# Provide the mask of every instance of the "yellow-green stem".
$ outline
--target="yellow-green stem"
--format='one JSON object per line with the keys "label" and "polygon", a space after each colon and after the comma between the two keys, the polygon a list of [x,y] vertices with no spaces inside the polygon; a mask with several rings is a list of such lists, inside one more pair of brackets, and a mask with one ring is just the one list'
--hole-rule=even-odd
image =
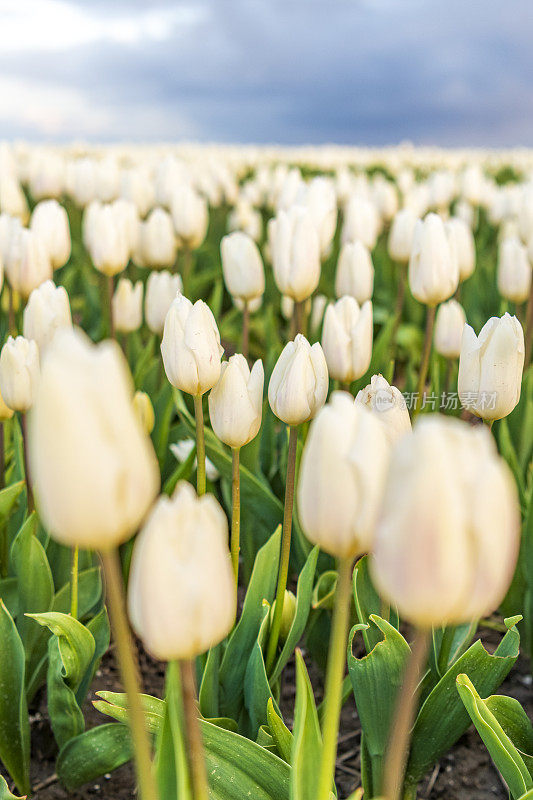
{"label": "yellow-green stem", "polygon": [[274,612],[268,643],[266,663],[267,673],[271,671],[275,659],[281,626],[285,593],[287,584],[291,542],[292,521],[294,498],[294,490],[298,429],[297,427],[289,427],[289,441],[287,463],[286,485],[280,563]]}
{"label": "yellow-green stem", "polygon": [[240,463],[240,448],[232,448],[232,508],[231,531],[231,556],[234,573],[236,586],[238,586],[239,560],[240,546]]}
{"label": "yellow-green stem", "polygon": [[340,561],[329,648],[326,682],[325,687],[325,700],[323,720],[323,739],[322,756],[317,796],[317,800],[329,800],[333,785],[337,748],[337,740],[342,700],[342,687],[345,666],[349,619],[352,566],[353,562],[351,557]]}
{"label": "yellow-green stem", "polygon": [[420,410],[423,393],[425,388],[429,365],[433,336],[433,332],[436,310],[436,306],[428,306],[427,312],[425,336],[421,363],[413,416],[416,417]]}
{"label": "yellow-green stem", "polygon": [[73,618],[78,618],[78,573],[79,549],[77,545],[71,549],[71,572],[70,613]]}
{"label": "yellow-green stem", "polygon": [[243,312],[242,329],[242,353],[246,359],[248,358],[249,348],[249,334],[250,314],[250,310],[248,300],[244,300]]}
{"label": "yellow-green stem", "polygon": [[407,265],[404,263],[395,262],[397,277],[397,291],[395,307],[393,328],[391,336],[391,352],[390,356],[394,361],[396,353],[396,342],[398,330],[402,317],[405,299],[405,293],[407,278]]}
{"label": "yellow-green stem", "polygon": [[203,741],[199,721],[199,714],[196,699],[195,668],[193,660],[184,660],[180,662],[182,683],[183,703],[187,732],[188,755],[193,787],[193,800],[209,800],[209,794],[205,762]]}
{"label": "yellow-green stem", "polygon": [[415,714],[418,697],[419,684],[427,655],[429,643],[429,631],[416,628],[410,656],[408,660],[402,686],[399,693],[397,705],[391,729],[384,772],[382,794],[385,800],[398,800],[402,797],[405,769],[408,753],[410,734]]}
{"label": "yellow-green stem", "polygon": [[197,491],[198,497],[206,493],[206,477],[205,454],[204,425],[202,399],[202,395],[193,395],[194,401],[195,420],[196,426],[197,472]]}
{"label": "yellow-green stem", "polygon": [[114,283],[114,276],[108,276],[106,281],[107,285],[107,301],[108,321],[109,337],[114,340],[115,337],[115,331],[113,313],[113,307]]}
{"label": "yellow-green stem", "polygon": [[[8,544],[8,533],[6,524],[2,524],[0,527],[0,575],[3,579],[8,576],[8,563],[9,559]],[[0,421],[0,489],[3,489],[5,484],[5,453],[4,430],[4,421]]]}
{"label": "yellow-green stem", "polygon": [[183,258],[182,277],[183,289],[185,296],[189,297],[190,289],[190,283],[192,268],[192,251],[189,247],[185,247],[183,251]]}
{"label": "yellow-green stem", "polygon": [[117,550],[113,549],[100,552],[106,581],[106,595],[110,619],[118,654],[119,664],[128,704],[128,717],[134,748],[137,776],[141,800],[159,800],[152,769],[150,743],[146,727],[145,717],[140,700],[140,690],[137,667],[131,635],[126,614],[122,578]]}
{"label": "yellow-green stem", "polygon": [[28,514],[32,513],[34,509],[34,502],[31,479],[29,460],[29,446],[28,441],[27,418],[25,413],[20,414],[21,429],[23,441],[24,465],[27,496],[27,508]]}

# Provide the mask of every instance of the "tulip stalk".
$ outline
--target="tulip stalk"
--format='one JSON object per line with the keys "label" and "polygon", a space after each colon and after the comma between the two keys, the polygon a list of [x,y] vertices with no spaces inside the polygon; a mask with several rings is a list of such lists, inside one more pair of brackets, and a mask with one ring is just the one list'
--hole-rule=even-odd
{"label": "tulip stalk", "polygon": [[383,779],[383,788],[382,793],[385,800],[399,800],[403,797],[402,790],[408,753],[410,734],[414,720],[420,681],[425,663],[429,646],[429,630],[417,628],[411,648],[411,653],[407,663],[402,686],[398,696],[398,701],[392,725]]}
{"label": "tulip stalk", "polygon": [[188,297],[190,293],[190,283],[192,268],[192,251],[190,247],[185,247],[183,251],[183,259],[182,274],[183,290],[184,294]]}
{"label": "tulip stalk", "polygon": [[79,559],[79,548],[76,544],[71,550],[71,575],[70,598],[70,613],[73,618],[77,619],[78,615],[78,581]]}
{"label": "tulip stalk", "polygon": [[238,587],[239,560],[240,546],[240,448],[232,448],[232,508],[231,531],[230,545],[232,564],[235,577],[235,583]]}
{"label": "tulip stalk", "polygon": [[351,583],[353,560],[349,558],[340,559],[329,649],[325,691],[325,703],[322,729],[323,735],[322,755],[317,796],[317,800],[329,800],[333,786],[337,748],[337,740],[342,700],[342,683],[343,683],[349,620]]}
{"label": "tulip stalk", "polygon": [[436,311],[436,306],[428,306],[427,313],[425,335],[417,389],[414,412],[415,417],[419,412],[428,372],[432,343]]}
{"label": "tulip stalk", "polygon": [[396,342],[398,330],[402,316],[405,299],[405,294],[407,279],[407,272],[406,265],[402,263],[395,263],[398,279],[396,300],[394,314],[394,322],[391,337],[391,358],[395,359],[396,347]]}
{"label": "tulip stalk", "polygon": [[180,661],[182,683],[183,701],[187,733],[188,755],[193,787],[193,800],[209,800],[209,793],[205,763],[204,749],[201,729],[199,723],[199,713],[196,698],[195,665],[192,659]]}
{"label": "tulip stalk", "polygon": [[[3,524],[0,530],[0,575],[3,579],[8,576],[9,548],[7,526]],[[4,429],[4,421],[0,421],[0,490],[4,488],[5,484],[5,452]]]}
{"label": "tulip stalk", "polygon": [[110,275],[105,279],[107,284],[106,289],[107,294],[106,298],[108,317],[108,326],[109,338],[114,339],[115,337],[115,333],[113,313],[114,278],[114,276]]}
{"label": "tulip stalk", "polygon": [[21,429],[23,441],[24,465],[25,476],[27,496],[27,504],[28,514],[32,513],[34,509],[34,500],[31,481],[29,462],[28,437],[26,413],[22,412],[20,414]]}
{"label": "tulip stalk", "polygon": [[245,299],[243,302],[243,309],[242,313],[243,317],[242,322],[242,353],[246,359],[248,358],[249,348],[249,336],[250,314],[249,302]]}
{"label": "tulip stalk", "polygon": [[274,664],[280,633],[286,587],[288,576],[291,540],[296,461],[298,430],[298,426],[289,426],[289,441],[287,462],[286,485],[283,524],[279,571],[274,612],[267,649],[266,665],[267,673],[271,670]]}
{"label": "tulip stalk", "polygon": [[106,582],[106,592],[109,604],[109,614],[118,653],[120,669],[128,703],[128,716],[134,748],[138,783],[142,800],[159,800],[152,770],[150,744],[143,711],[140,700],[140,687],[132,640],[125,609],[122,579],[118,555],[116,549],[100,551]]}
{"label": "tulip stalk", "polygon": [[194,402],[196,437],[197,461],[197,492],[198,496],[205,494],[206,488],[205,442],[204,435],[204,425],[202,399],[202,394],[193,395]]}
{"label": "tulip stalk", "polygon": [[525,332],[525,364],[529,365],[532,353],[533,339],[533,281],[532,283],[529,299],[527,305],[526,315]]}

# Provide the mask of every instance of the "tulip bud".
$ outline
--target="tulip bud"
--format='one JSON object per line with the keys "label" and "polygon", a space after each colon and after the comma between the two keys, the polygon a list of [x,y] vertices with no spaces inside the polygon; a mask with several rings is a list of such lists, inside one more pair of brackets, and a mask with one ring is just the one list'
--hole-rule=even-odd
{"label": "tulip bud", "polygon": [[348,295],[354,297],[360,305],[372,297],[374,280],[374,269],[370,253],[366,247],[359,241],[346,242],[341,249],[338,261],[335,283],[335,293],[338,298]]}
{"label": "tulip bud", "polygon": [[346,206],[344,221],[342,232],[342,242],[360,240],[370,251],[374,248],[376,244],[380,228],[380,223],[379,214],[376,205],[370,200],[357,194],[350,198]]}
{"label": "tulip bud", "polygon": [[257,434],[261,426],[264,375],[262,360],[256,361],[251,371],[243,354],[234,354],[227,362],[223,362],[221,366],[220,378],[211,391],[209,397],[209,413],[213,430],[218,438],[225,444],[233,448],[240,448],[252,440]]}
{"label": "tulip bud", "polygon": [[523,303],[528,299],[532,281],[532,268],[528,258],[527,248],[521,243],[517,237],[504,238],[500,245],[499,252],[497,274],[497,284],[499,293],[505,298],[516,303]]}
{"label": "tulip bud", "polygon": [[193,395],[203,394],[214,386],[220,377],[221,364],[220,359],[224,351],[220,344],[220,335],[213,315],[209,307],[200,299],[195,304],[179,293],[171,305],[165,320],[161,349],[166,374],[171,384],[177,388]]}
{"label": "tulip bud", "polygon": [[448,240],[442,219],[437,214],[431,213],[422,220],[418,220],[415,229],[412,252],[409,263],[408,278],[411,292],[417,300],[430,306],[434,306],[449,298],[456,291],[459,280],[459,269],[457,260]]}
{"label": "tulip bud", "polygon": [[209,219],[206,201],[189,185],[185,184],[174,191],[171,201],[171,213],[177,235],[185,247],[189,249],[195,249],[204,241],[207,231]]}
{"label": "tulip bud", "polygon": [[355,298],[346,296],[327,307],[324,321],[322,337],[322,344],[330,376],[344,383],[350,383],[363,375],[369,368],[372,352],[373,328],[373,314],[371,301],[366,301],[360,308]]}
{"label": "tulip bud", "polygon": [[414,211],[409,208],[402,208],[395,216],[392,223],[388,239],[388,252],[392,260],[406,265],[409,261],[413,245],[414,233],[418,218]]}
{"label": "tulip bud", "polygon": [[453,240],[452,248],[455,252],[459,270],[459,280],[462,282],[471,276],[474,272],[476,260],[475,243],[471,227],[462,219],[458,217],[451,217],[445,224],[447,234],[449,239]]}
{"label": "tulip bud", "polygon": [[427,415],[418,422],[412,436],[403,438],[393,452],[374,548],[372,567],[373,579],[380,594],[398,608],[400,615],[421,627],[461,624],[487,615],[495,609],[503,598],[513,575],[519,547],[519,517],[517,493],[508,467],[498,454],[490,433],[481,426],[472,427],[462,421],[436,415]]}
{"label": "tulip bud", "polygon": [[390,385],[381,374],[372,376],[370,384],[358,392],[355,403],[360,403],[374,413],[383,427],[384,432],[390,445],[394,445],[404,434],[411,431],[411,422],[406,402],[404,397],[397,387]]}
{"label": "tulip bud", "polygon": [[26,412],[33,404],[40,376],[38,347],[35,341],[26,339],[20,335],[15,338],[9,336],[1,351],[0,358],[0,392],[7,406],[15,411]]}
{"label": "tulip bud", "polygon": [[[285,641],[290,631],[294,620],[296,609],[296,598],[293,592],[285,590],[281,624],[279,635],[281,641]],[[270,613],[270,621],[271,625],[274,617],[276,605],[276,600],[273,601]]]}
{"label": "tulip bud", "polygon": [[294,207],[288,212],[280,212],[269,227],[272,244],[272,262],[275,280],[280,292],[291,297],[295,302],[301,302],[311,296],[318,284],[320,273],[320,245],[317,232],[308,214],[298,207]]}
{"label": "tulip bud", "polygon": [[31,215],[30,226],[44,241],[53,269],[57,269],[65,265],[69,259],[71,251],[71,241],[68,215],[65,209],[54,199],[42,201],[36,205]]}
{"label": "tulip bud", "polygon": [[151,443],[139,424],[132,402],[133,386],[122,352],[116,342],[106,341],[96,347],[80,330],[60,330],[47,350],[35,403],[30,418],[30,462],[39,513],[48,531],[60,543],[92,549],[107,549],[124,542],[136,531],[157,494],[160,480],[157,460]]}
{"label": "tulip bud", "polygon": [[172,266],[176,260],[177,244],[172,219],[169,213],[161,208],[155,208],[150,213],[145,222],[141,224],[140,242],[141,258],[143,265],[158,269]]}
{"label": "tulip bud", "polygon": [[143,285],[141,281],[137,281],[134,285],[129,279],[121,278],[119,281],[112,299],[112,310],[114,325],[115,329],[119,332],[128,333],[137,330],[142,326]]}
{"label": "tulip bud", "polygon": [[511,413],[519,401],[525,354],[524,336],[522,327],[517,318],[506,313],[502,318],[493,317],[488,320],[477,337],[471,326],[466,324],[463,331],[459,364],[458,387],[459,397],[463,406],[485,420],[501,419]]}
{"label": "tulip bud", "polygon": [[313,334],[318,334],[322,325],[325,311],[328,303],[328,298],[322,294],[316,294],[313,298],[312,303],[310,321],[310,329]]}
{"label": "tulip bud", "polygon": [[173,301],[178,293],[182,292],[183,288],[181,277],[178,275],[173,275],[167,271],[152,272],[149,277],[147,282],[145,300],[145,314],[147,325],[152,332],[161,335],[164,329],[165,319],[169,309]]}
{"label": "tulip bud", "polygon": [[14,414],[14,411],[6,405],[1,393],[0,394],[0,424],[12,418]]}
{"label": "tulip bud", "polygon": [[25,298],[29,297],[30,292],[52,277],[52,266],[45,243],[39,234],[31,229],[13,227],[9,251],[5,266],[10,285]]}
{"label": "tulip bud", "polygon": [[149,396],[144,392],[140,391],[136,391],[133,400],[134,409],[142,428],[147,435],[151,434],[153,430],[155,422],[155,416],[153,406]]}
{"label": "tulip bud", "polygon": [[171,499],[161,495],[137,540],[133,552],[128,591],[128,611],[133,628],[153,657],[160,660],[191,659],[214,646],[228,634],[234,624],[236,609],[235,583],[227,544],[228,536],[226,516],[213,495],[208,494],[198,498],[190,484],[179,482]]}
{"label": "tulip bud", "polygon": [[328,390],[328,371],[322,347],[316,342],[312,347],[303,335],[298,334],[295,339],[286,345],[274,367],[268,389],[269,404],[274,414],[289,426],[296,426],[312,418],[323,405],[326,399]]}
{"label": "tulip bud", "polygon": [[229,293],[233,296],[248,301],[262,296],[265,289],[265,281],[263,264],[260,253],[253,239],[244,233],[238,231],[222,237],[221,246],[221,253],[224,282]]}
{"label": "tulip bud", "polygon": [[382,426],[375,416],[345,392],[334,392],[326,406],[320,411],[310,427],[302,455],[297,493],[299,518],[306,536],[325,551],[339,558],[355,557],[371,548],[382,495],[389,455],[389,449]]}
{"label": "tulip bud", "polygon": [[25,338],[36,342],[42,354],[53,338],[58,329],[72,326],[72,321],[68,295],[64,287],[56,287],[52,280],[48,280],[32,291],[25,309],[23,317],[23,329]]}
{"label": "tulip bud", "polygon": [[116,275],[126,267],[130,257],[130,244],[125,218],[121,216],[122,212],[118,213],[115,206],[106,205],[99,208],[96,214],[91,219],[89,250],[94,265],[97,270],[108,276]]}
{"label": "tulip bud", "polygon": [[456,300],[452,299],[440,305],[437,311],[435,324],[434,343],[435,350],[441,355],[450,359],[459,357],[461,350],[461,345],[463,330],[466,320],[464,309]]}

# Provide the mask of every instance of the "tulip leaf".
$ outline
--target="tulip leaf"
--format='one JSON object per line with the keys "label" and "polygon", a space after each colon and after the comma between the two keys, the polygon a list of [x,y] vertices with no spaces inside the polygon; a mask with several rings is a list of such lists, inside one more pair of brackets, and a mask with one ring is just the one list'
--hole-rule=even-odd
{"label": "tulip leaf", "polygon": [[290,790],[290,800],[315,800],[321,765],[322,749],[322,737],[312,687],[301,652],[296,650],[296,694],[295,717],[293,731],[293,742],[291,758],[292,766]]}
{"label": "tulip leaf", "polygon": [[382,632],[378,626],[369,622],[372,615],[380,615],[381,618],[391,622],[394,627],[398,628],[398,618],[395,612],[391,614],[390,609],[381,599],[374,586],[370,576],[368,556],[363,556],[355,565],[353,576],[353,592],[356,615],[359,623],[363,626],[360,630],[368,653],[382,640]]}
{"label": "tulip leaf", "polygon": [[469,678],[464,674],[460,674],[456,680],[457,688],[462,701],[471,719],[488,750],[495,764],[508,786],[513,798],[517,800],[527,791],[533,788],[533,780],[517,749],[485,702],[481,698]]}
{"label": "tulip leaf", "polygon": [[489,654],[478,639],[460,658],[455,661],[425,699],[418,714],[413,730],[410,754],[407,766],[406,777],[407,784],[416,785],[431,767],[460,737],[467,729],[470,723],[470,718],[457,692],[455,684],[459,674],[466,673],[477,686],[479,692],[489,696],[505,678],[518,657],[520,638],[516,625],[521,618],[515,617],[504,620],[508,629],[493,655]]}
{"label": "tulip leaf", "polygon": [[298,578],[296,598],[296,607],[293,621],[279,656],[275,664],[270,680],[271,685],[277,681],[294,650],[303,635],[309,615],[313,590],[313,584],[319,551],[317,545],[310,553]]}
{"label": "tulip leaf", "polygon": [[[348,644],[348,669],[358,712],[364,734],[372,772],[372,785],[375,793],[379,786],[383,759],[388,743],[392,718],[395,710],[398,694],[403,683],[404,673],[410,650],[408,643],[397,629],[383,618],[371,614],[369,626],[358,624],[350,632]],[[377,630],[380,638],[369,653],[361,658],[356,658],[353,654],[353,640],[357,631],[363,633],[371,624]],[[375,641],[376,637],[372,635],[368,641]]]}
{"label": "tulip leaf", "polygon": [[8,486],[0,491],[0,524],[4,524],[10,516],[23,490],[26,483],[22,480]]}
{"label": "tulip leaf", "polygon": [[334,601],[338,577],[338,573],[334,570],[328,570],[320,575],[314,588],[312,599],[312,606],[313,610],[325,609],[332,610],[334,606]]}
{"label": "tulip leaf", "polygon": [[267,723],[267,705],[270,700],[274,700],[268,680],[263,654],[264,647],[269,629],[270,606],[267,601],[263,601],[263,618],[259,632],[248,661],[244,682],[244,702],[248,715],[247,724],[241,723],[242,732],[250,738],[255,740],[259,728]]}
{"label": "tulip leaf", "polygon": [[177,662],[170,662],[167,667],[165,711],[157,739],[155,769],[160,798],[176,798],[180,800],[193,800],[192,786],[187,751],[185,714],[183,704],[180,670]]}
{"label": "tulip leaf", "polygon": [[[93,705],[97,710],[106,715],[111,717],[119,722],[127,723],[128,719],[128,711],[127,696],[123,693],[117,693],[106,691],[97,691],[95,695],[101,699],[93,701]],[[158,732],[162,726],[165,713],[165,701],[142,693],[140,696],[141,705],[144,712],[146,725],[149,732],[154,734]]]}
{"label": "tulip leaf", "polygon": [[77,688],[94,654],[95,646],[94,638],[88,629],[80,622],[69,615],[56,612],[50,612],[39,614],[26,614],[42,626],[46,626],[58,639],[59,652],[63,665],[63,675],[67,684],[74,690]]}
{"label": "tulip leaf", "polygon": [[16,577],[10,577],[6,578],[0,579],[0,596],[13,618],[16,618],[19,612],[18,582]]}
{"label": "tulip leaf", "polygon": [[15,795],[11,793],[6,782],[4,777],[0,775],[0,800],[25,800],[25,798],[16,797]]}
{"label": "tulip leaf", "polygon": [[287,764],[291,764],[293,741],[293,735],[285,725],[280,714],[275,709],[273,700],[270,697],[267,704],[267,718],[269,730],[279,755]]}
{"label": "tulip leaf", "polygon": [[219,713],[219,672],[221,656],[221,643],[209,650],[203,672],[199,690],[199,706],[202,716],[207,717],[216,717]]}
{"label": "tulip leaf", "polygon": [[518,701],[512,697],[499,695],[493,695],[485,700],[486,705],[496,718],[501,726],[518,750],[531,776],[533,777],[533,726],[526,713]]}
{"label": "tulip leaf", "polygon": [[[78,617],[82,619],[87,616],[100,600],[102,596],[102,583],[100,567],[91,567],[78,573]],[[70,581],[62,586],[54,596],[50,610],[54,612],[69,613],[70,609]]]}
{"label": "tulip leaf", "polygon": [[224,715],[238,719],[242,708],[244,693],[244,680],[249,658],[259,633],[264,616],[262,604],[263,600],[272,603],[276,586],[277,568],[279,560],[281,536],[281,525],[260,550],[257,555],[244,602],[241,617],[229,638],[220,667],[219,675],[222,693],[221,698],[221,711]]}
{"label": "tulip leaf", "polygon": [[110,642],[110,627],[106,609],[104,607],[97,615],[87,622],[86,627],[93,637],[95,644],[94,654],[76,691],[76,698],[78,703],[81,707],[87,695],[95,673],[103,656],[108,650]]}
{"label": "tulip leaf", "polygon": [[73,790],[86,783],[94,780],[100,776],[116,769],[129,761],[133,755],[133,748],[129,731],[125,725],[114,723],[108,723],[89,730],[71,739],[61,748],[56,763],[56,771],[60,781],[69,790]]}
{"label": "tulip leaf", "polygon": [[20,792],[27,794],[30,788],[29,768],[30,758],[30,731],[25,686],[25,656],[23,644],[12,617],[0,598],[0,639],[2,650],[0,661],[0,759],[11,776]]}

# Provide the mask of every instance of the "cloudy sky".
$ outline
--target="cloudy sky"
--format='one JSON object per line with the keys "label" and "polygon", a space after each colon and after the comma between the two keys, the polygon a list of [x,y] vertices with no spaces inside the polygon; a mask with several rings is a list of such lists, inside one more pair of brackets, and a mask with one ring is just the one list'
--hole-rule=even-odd
{"label": "cloudy sky", "polygon": [[0,0],[0,138],[120,140],[125,139],[157,141],[183,139],[240,142],[387,144],[405,140],[446,145],[533,145],[533,62],[531,0],[174,0]]}

